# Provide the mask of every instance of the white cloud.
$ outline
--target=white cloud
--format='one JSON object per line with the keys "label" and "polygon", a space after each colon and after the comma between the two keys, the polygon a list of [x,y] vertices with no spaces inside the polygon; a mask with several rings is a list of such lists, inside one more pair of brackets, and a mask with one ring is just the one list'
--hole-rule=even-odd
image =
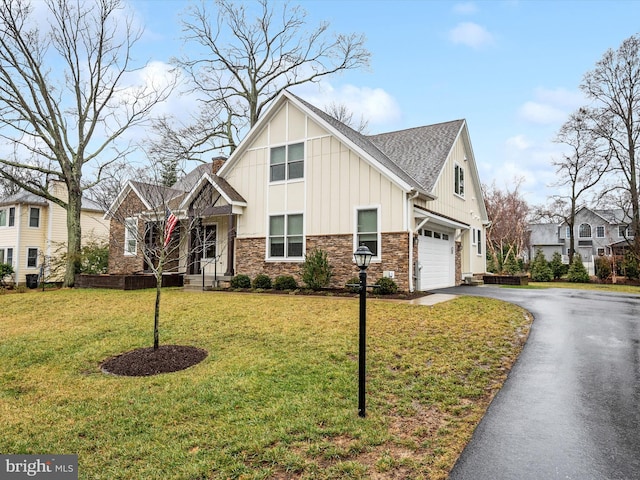
{"label": "white cloud", "polygon": [[464,15],[470,15],[476,13],[478,10],[477,5],[473,2],[465,2],[463,3],[458,3],[454,5],[453,9],[454,13]]}
{"label": "white cloud", "polygon": [[534,100],[530,100],[526,102],[519,108],[518,113],[519,117],[523,120],[530,123],[542,125],[559,125],[567,119],[570,113],[586,103],[585,97],[578,91],[572,91],[562,88],[551,89],[540,87],[535,89],[534,94]]}
{"label": "white cloud", "polygon": [[477,49],[487,46],[494,45],[494,36],[483,27],[473,22],[461,22],[449,32],[449,39],[455,44],[462,44]]}
{"label": "white cloud", "polygon": [[518,150],[526,150],[532,146],[532,144],[524,135],[520,134],[513,137],[508,138],[505,143],[508,147],[512,147]]}
{"label": "white cloud", "polygon": [[308,85],[304,88],[296,89],[296,93],[312,104],[321,107],[334,103],[345,106],[353,114],[353,118],[367,120],[370,127],[390,125],[398,122],[402,116],[400,108],[395,98],[381,88],[357,87],[349,84],[335,88],[329,83],[323,82],[318,88],[312,85]]}
{"label": "white cloud", "polygon": [[519,116],[524,120],[531,123],[546,125],[559,123],[567,118],[567,113],[563,110],[550,105],[531,101],[529,101],[520,107],[519,112]]}

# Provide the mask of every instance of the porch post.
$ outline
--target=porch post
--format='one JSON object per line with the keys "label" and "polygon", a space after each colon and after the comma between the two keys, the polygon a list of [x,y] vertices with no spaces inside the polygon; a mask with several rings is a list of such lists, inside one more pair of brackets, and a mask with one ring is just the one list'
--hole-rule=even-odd
{"label": "porch post", "polygon": [[234,276],[234,266],[235,248],[236,226],[236,215],[231,213],[230,213],[228,217],[228,237],[227,260],[227,271],[225,272],[225,276]]}

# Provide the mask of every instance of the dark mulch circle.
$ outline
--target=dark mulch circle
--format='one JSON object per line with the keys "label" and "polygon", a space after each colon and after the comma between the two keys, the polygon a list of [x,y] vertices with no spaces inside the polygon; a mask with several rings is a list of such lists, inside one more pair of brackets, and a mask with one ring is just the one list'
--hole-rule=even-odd
{"label": "dark mulch circle", "polygon": [[153,347],[136,349],[108,359],[101,364],[102,372],[124,376],[149,376],[164,373],[168,373],[183,370],[199,363],[207,357],[208,351],[191,346],[171,345],[162,345],[155,351]]}

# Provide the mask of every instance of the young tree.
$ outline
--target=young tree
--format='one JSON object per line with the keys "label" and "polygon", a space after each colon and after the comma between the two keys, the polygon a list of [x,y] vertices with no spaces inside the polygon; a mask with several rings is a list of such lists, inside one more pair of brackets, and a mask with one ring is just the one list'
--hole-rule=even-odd
{"label": "young tree", "polygon": [[593,107],[595,123],[594,132],[597,136],[608,144],[611,156],[611,171],[620,177],[619,188],[623,190],[630,204],[631,228],[634,234],[633,251],[636,258],[640,258],[640,205],[638,160],[637,156],[640,145],[640,35],[636,34],[624,40],[617,50],[609,49],[596,64],[594,69],[586,73],[580,88],[593,102]]}
{"label": "young tree", "polygon": [[514,260],[522,255],[526,248],[528,241],[528,222],[527,218],[530,210],[527,203],[520,194],[519,190],[522,180],[517,180],[512,191],[508,189],[504,191],[497,188],[495,182],[489,187],[483,184],[483,193],[488,216],[492,224],[487,229],[487,251],[492,260],[492,264],[499,268],[512,254]]}
{"label": "young tree", "polygon": [[179,152],[186,158],[194,151],[204,152],[228,147],[232,153],[238,143],[239,134],[256,123],[265,107],[285,89],[310,82],[316,82],[334,73],[368,66],[370,54],[364,47],[365,40],[362,34],[331,35],[327,21],[309,29],[305,11],[301,7],[267,0],[258,0],[255,12],[248,3],[229,0],[216,0],[217,13],[213,16],[204,3],[189,7],[183,25],[189,56],[175,61],[187,73],[193,84],[193,90],[201,95],[203,111],[196,119],[198,129],[182,126],[178,129],[183,133],[198,132],[194,139],[180,140],[185,135],[166,135],[162,146],[169,151]]}
{"label": "young tree", "polygon": [[573,256],[573,260],[569,267],[567,278],[569,282],[580,283],[588,283],[590,279],[589,275],[582,261],[581,255],[577,253]]}
{"label": "young tree", "polygon": [[531,279],[536,282],[550,282],[553,278],[553,273],[543,253],[542,249],[537,249],[535,256],[531,265],[530,274],[531,272]]}
{"label": "young tree", "polygon": [[562,261],[562,255],[558,252],[554,252],[551,261],[549,262],[549,266],[551,269],[553,275],[553,279],[558,279],[562,277],[567,271],[567,267]]}
{"label": "young tree", "polygon": [[609,164],[609,153],[607,148],[594,133],[595,121],[593,112],[585,108],[581,108],[573,113],[560,129],[555,141],[567,145],[569,149],[568,153],[563,154],[561,159],[553,161],[559,180],[552,186],[563,187],[567,189],[565,194],[553,196],[556,206],[563,204],[567,207],[559,211],[570,231],[569,246],[569,263],[571,264],[575,248],[575,216],[579,206],[579,202],[585,193],[597,184],[608,170]]}
{"label": "young tree", "polygon": [[[146,86],[127,85],[128,75],[137,70],[131,64],[131,50],[142,34],[134,25],[132,18],[122,14],[123,6],[120,0],[78,1],[52,0],[32,4],[27,0],[0,0],[0,139],[13,147],[14,154],[0,158],[0,176],[28,191],[58,204],[67,211],[68,255],[64,282],[66,286],[73,286],[81,244],[81,229],[80,216],[83,192],[100,181],[105,169],[131,151],[131,145],[119,145],[118,141],[127,130],[147,120],[153,107],[167,97],[173,87],[173,82]],[[50,178],[64,180],[68,190],[68,200],[55,197],[47,190]],[[47,9],[48,27],[43,29],[40,12],[35,12],[35,7]],[[90,167],[93,175],[89,182],[85,176]],[[19,174],[29,171],[37,175]]]}

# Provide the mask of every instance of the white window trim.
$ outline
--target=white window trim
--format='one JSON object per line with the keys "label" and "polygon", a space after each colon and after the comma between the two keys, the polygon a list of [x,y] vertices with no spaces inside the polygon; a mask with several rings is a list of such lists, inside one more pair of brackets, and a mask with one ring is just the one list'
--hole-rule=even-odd
{"label": "white window trim", "polygon": [[[377,214],[377,238],[378,250],[377,255],[371,258],[371,263],[381,263],[382,259],[381,225],[381,204],[376,205],[358,206],[354,207],[353,233],[353,252],[358,248],[358,212],[362,210],[376,210]],[[351,261],[355,263],[353,256]]]}
{"label": "white window trim", "polygon": [[[38,268],[38,259],[40,255],[40,247],[28,246],[25,250],[25,268],[28,270],[37,270]],[[36,250],[36,265],[34,266],[29,266],[29,250]]]}
{"label": "white window trim", "polygon": [[[4,258],[0,261],[4,263],[9,263],[13,268],[15,265],[15,253],[16,249],[14,247],[8,246],[0,246],[0,250],[4,250]],[[8,251],[11,250],[11,262],[8,262]]]}
{"label": "white window trim", "polygon": [[[291,183],[302,182],[304,181],[307,173],[306,169],[307,165],[307,146],[306,141],[302,140],[303,141],[297,141],[275,144],[269,146],[269,160],[268,165],[269,169],[268,174],[269,185],[275,185]],[[299,144],[303,144],[303,176],[298,178],[290,179],[288,178],[289,164],[289,146]],[[285,147],[285,160],[284,164],[285,174],[285,179],[271,181],[271,150],[279,147]]]}
{"label": "white window trim", "polygon": [[[596,234],[595,238],[605,238],[606,236],[606,229],[604,225],[597,225],[595,231],[596,229]],[[599,236],[598,233],[598,229],[602,228],[602,236]]]}
{"label": "white window trim", "polygon": [[137,256],[137,249],[139,241],[137,233],[134,237],[135,243],[135,248],[133,252],[128,250],[129,236],[129,229],[127,225],[128,221],[135,221],[135,225],[136,233],[138,230],[138,217],[126,217],[124,224],[124,243],[123,247],[124,251],[124,256]]}
{"label": "white window trim", "polygon": [[[480,229],[475,229],[476,231],[477,239],[475,244],[474,244],[476,247],[475,252],[476,250],[476,256],[481,257],[483,254],[482,236],[481,234],[482,230]],[[480,251],[477,250],[480,249]]]}
{"label": "white window trim", "polygon": [[[267,231],[265,257],[265,261],[270,263],[279,262],[279,263],[284,262],[298,263],[303,262],[306,255],[306,219],[303,211],[290,211],[292,212],[269,213],[267,216]],[[302,215],[303,224],[302,233],[302,256],[298,257],[285,256],[281,257],[270,257],[270,239],[271,235],[270,228],[270,218],[277,216],[285,216],[285,230],[284,234],[285,246],[285,255],[286,253],[286,244],[288,235],[287,228],[287,220],[289,216],[293,216],[295,215]]]}
{"label": "white window trim", "polygon": [[[460,198],[465,199],[465,180],[466,174],[464,166],[457,162],[454,162],[454,176],[453,187],[454,195]],[[456,192],[456,183],[462,186],[462,193]],[[457,171],[458,170],[462,172],[462,182],[459,182]]]}
{"label": "white window trim", "polygon": [[[41,216],[41,212],[42,214],[40,207],[29,207],[28,214],[28,227],[31,228],[40,228],[42,219]],[[38,225],[36,226],[35,227],[31,225],[31,211],[34,210],[38,210]]]}
{"label": "white window trim", "polygon": [[565,237],[566,239],[570,239],[571,235],[571,228],[570,226],[566,226],[565,229]]}
{"label": "white window trim", "polygon": [[[592,239],[593,237],[593,230],[592,225],[586,222],[582,222],[578,227],[578,238],[581,239]],[[581,233],[581,229],[582,225],[588,225],[589,227],[589,231],[590,235],[588,236],[582,236]]]}
{"label": "white window trim", "polygon": [[[217,221],[212,223],[202,224],[203,228],[206,232],[206,227],[210,227],[215,226],[216,230],[214,242],[216,253],[216,257],[219,252],[218,247],[219,229]],[[203,238],[203,243],[202,260],[214,260],[214,257],[206,257],[206,250],[207,250],[205,242],[205,238]],[[204,231],[203,234],[204,237]]]}

